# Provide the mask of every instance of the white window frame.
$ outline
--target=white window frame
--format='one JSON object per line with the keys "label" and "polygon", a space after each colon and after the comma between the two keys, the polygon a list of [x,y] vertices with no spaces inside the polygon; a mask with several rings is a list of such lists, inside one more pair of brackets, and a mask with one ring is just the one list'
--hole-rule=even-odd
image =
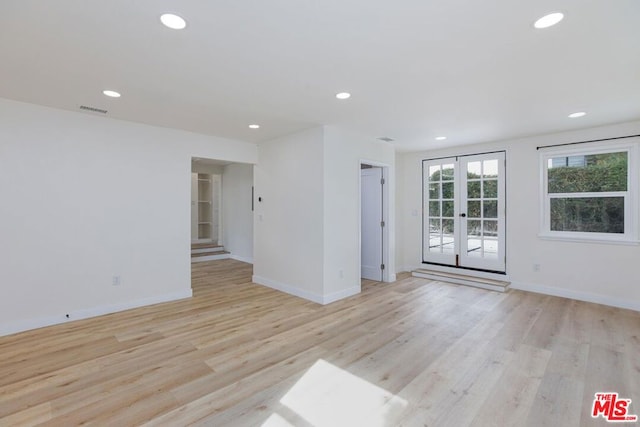
{"label": "white window frame", "polygon": [[[564,146],[544,148],[540,150],[540,228],[539,237],[547,239],[582,242],[609,243],[620,244],[639,244],[638,225],[640,213],[638,207],[638,191],[640,187],[638,168],[638,153],[640,142],[640,138],[633,138],[624,143],[616,143],[606,142],[581,144],[577,146]],[[557,157],[576,156],[611,153],[615,152],[627,152],[628,159],[627,170],[627,191],[617,192],[571,193],[548,193],[548,160]],[[578,198],[580,197],[624,197],[625,201],[624,224],[624,233],[601,233],[589,232],[555,231],[550,229],[550,204],[552,198]]]}

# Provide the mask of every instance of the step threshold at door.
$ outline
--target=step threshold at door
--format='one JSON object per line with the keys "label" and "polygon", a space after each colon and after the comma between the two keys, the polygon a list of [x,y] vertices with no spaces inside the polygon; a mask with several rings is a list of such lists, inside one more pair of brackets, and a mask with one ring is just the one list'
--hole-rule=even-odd
{"label": "step threshold at door", "polygon": [[471,274],[464,274],[425,269],[417,269],[412,272],[412,276],[417,277],[424,278],[458,284],[470,286],[501,292],[507,291],[510,284],[510,281],[499,280],[476,276]]}

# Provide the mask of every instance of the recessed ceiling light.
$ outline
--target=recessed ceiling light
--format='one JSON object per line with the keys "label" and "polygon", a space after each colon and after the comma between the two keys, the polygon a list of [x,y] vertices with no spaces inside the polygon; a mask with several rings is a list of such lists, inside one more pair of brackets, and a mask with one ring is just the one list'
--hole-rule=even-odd
{"label": "recessed ceiling light", "polygon": [[169,28],[178,30],[186,28],[186,21],[181,17],[177,15],[168,13],[161,15],[160,19],[163,24]]}
{"label": "recessed ceiling light", "polygon": [[560,12],[555,12],[546,15],[540,18],[534,23],[534,27],[538,29],[542,29],[550,27],[557,24],[564,18],[564,14]]}
{"label": "recessed ceiling light", "polygon": [[337,93],[336,96],[337,99],[343,100],[347,99],[351,97],[351,94],[347,92],[340,92],[342,93]]}
{"label": "recessed ceiling light", "polygon": [[260,125],[256,124],[250,124],[248,127],[251,129],[259,129],[260,127]]}
{"label": "recessed ceiling light", "polygon": [[445,136],[439,136],[435,138],[435,140],[442,141],[442,140],[446,140],[448,138]]}
{"label": "recessed ceiling light", "polygon": [[576,113],[569,114],[568,117],[571,118],[577,118],[582,117],[586,115],[586,112],[574,112]]}
{"label": "recessed ceiling light", "polygon": [[116,98],[122,97],[121,96],[121,94],[115,91],[109,90],[105,90],[104,89],[103,94],[109,97]]}

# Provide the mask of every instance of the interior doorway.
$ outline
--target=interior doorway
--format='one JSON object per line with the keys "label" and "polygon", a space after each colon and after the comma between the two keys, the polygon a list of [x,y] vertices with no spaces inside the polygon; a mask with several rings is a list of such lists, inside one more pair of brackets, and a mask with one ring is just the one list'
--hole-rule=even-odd
{"label": "interior doorway", "polygon": [[388,206],[389,197],[387,180],[388,170],[387,166],[370,162],[361,162],[360,167],[360,260],[361,278],[378,281],[389,281],[388,267],[389,263]]}

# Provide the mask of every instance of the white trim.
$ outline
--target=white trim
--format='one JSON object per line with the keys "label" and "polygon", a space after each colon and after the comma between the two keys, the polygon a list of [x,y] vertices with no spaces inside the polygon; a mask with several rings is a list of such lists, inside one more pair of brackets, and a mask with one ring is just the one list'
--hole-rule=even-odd
{"label": "white trim", "polygon": [[525,291],[560,297],[615,307],[632,310],[640,312],[640,301],[631,301],[626,299],[611,297],[599,294],[571,290],[549,286],[522,282],[512,282],[509,288]]}
{"label": "white trim", "polygon": [[303,290],[291,285],[281,283],[270,279],[264,278],[260,276],[252,275],[252,281],[257,284],[265,286],[288,294],[308,300],[319,304],[323,304],[323,296],[307,291]]}
{"label": "white trim", "polygon": [[[539,232],[538,236],[542,239],[562,240],[569,242],[603,243],[608,244],[633,245],[637,244],[640,236],[638,208],[638,196],[640,189],[639,177],[636,169],[639,162],[638,148],[640,139],[635,138],[630,141],[615,143],[608,142],[604,143],[600,142],[589,143],[576,147],[547,147],[540,150],[539,157]],[[627,152],[627,190],[612,192],[556,193],[548,193],[548,161],[555,157],[565,157],[575,155],[588,155],[614,153]],[[554,231],[550,229],[550,200],[556,198],[569,199],[582,198],[585,197],[623,197],[625,202],[624,217],[624,233],[600,233],[565,231]]]}
{"label": "white trim", "polygon": [[239,261],[244,262],[249,264],[253,264],[253,257],[245,257],[237,255],[231,254],[230,253],[230,258]]}
{"label": "white trim", "polygon": [[336,301],[359,294],[361,291],[361,287],[359,286],[349,288],[345,289],[329,294],[322,296],[323,305],[329,304]]}
{"label": "white trim", "polygon": [[95,317],[146,306],[180,300],[192,297],[192,290],[188,289],[183,291],[149,297],[133,301],[129,301],[86,309],[82,309],[69,312],[69,319],[63,315],[50,316],[25,320],[0,325],[0,336],[8,335],[29,330]]}
{"label": "white trim", "polygon": [[315,293],[300,289],[294,286],[282,283],[259,276],[253,275],[251,280],[255,283],[261,285],[298,297],[323,305],[329,304],[336,301],[358,294],[361,292],[360,286],[353,287],[325,295],[319,295]]}
{"label": "white trim", "polygon": [[[565,237],[560,235],[548,235],[540,233],[538,237],[543,240],[562,241],[566,242],[579,243],[607,244],[620,245],[635,246],[640,245],[640,241],[636,240],[623,240],[607,239],[585,238],[580,238],[569,236]],[[593,234],[601,234],[599,233],[590,233]]]}

